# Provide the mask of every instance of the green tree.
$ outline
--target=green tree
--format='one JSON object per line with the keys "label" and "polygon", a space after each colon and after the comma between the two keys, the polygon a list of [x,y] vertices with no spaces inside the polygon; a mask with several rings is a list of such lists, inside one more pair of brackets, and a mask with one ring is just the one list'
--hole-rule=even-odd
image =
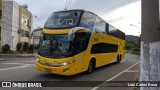
{"label": "green tree", "polygon": [[19,42],[19,44],[18,42],[16,48],[19,53],[22,49],[22,43]]}

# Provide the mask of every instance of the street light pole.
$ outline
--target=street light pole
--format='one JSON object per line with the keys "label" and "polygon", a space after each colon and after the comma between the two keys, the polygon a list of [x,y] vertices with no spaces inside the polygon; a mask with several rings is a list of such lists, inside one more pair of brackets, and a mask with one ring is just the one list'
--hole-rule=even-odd
{"label": "street light pole", "polygon": [[130,26],[133,26],[141,30],[141,28],[133,24],[130,24]]}

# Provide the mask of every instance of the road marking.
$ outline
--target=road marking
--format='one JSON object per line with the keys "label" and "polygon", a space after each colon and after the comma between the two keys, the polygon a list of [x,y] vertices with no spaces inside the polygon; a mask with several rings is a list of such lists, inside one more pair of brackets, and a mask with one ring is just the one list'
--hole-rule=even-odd
{"label": "road marking", "polygon": [[134,72],[132,73],[137,72],[138,72],[138,70],[128,70],[124,72]]}
{"label": "road marking", "polygon": [[121,63],[123,63],[127,60],[125,58],[124,61],[123,59]]}
{"label": "road marking", "polygon": [[[106,82],[110,81],[114,79],[122,74],[133,67],[140,63],[140,61],[136,63],[128,68],[121,72],[109,79],[105,81]],[[89,90],[96,90],[100,87],[99,86],[103,84],[104,82],[91,89]]]}
{"label": "road marking", "polygon": [[21,66],[18,66],[6,68],[0,69],[0,71],[13,69],[17,69],[22,68],[34,66],[35,65],[25,65]]}

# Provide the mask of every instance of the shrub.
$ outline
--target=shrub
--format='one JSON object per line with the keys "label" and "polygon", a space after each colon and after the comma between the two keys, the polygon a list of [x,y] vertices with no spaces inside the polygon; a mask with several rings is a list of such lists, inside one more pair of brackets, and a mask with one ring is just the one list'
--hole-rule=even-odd
{"label": "shrub", "polygon": [[23,51],[27,52],[29,48],[29,43],[25,42],[23,45]]}
{"label": "shrub", "polygon": [[7,44],[5,44],[2,48],[2,52],[9,52],[10,50],[10,46]]}
{"label": "shrub", "polygon": [[22,49],[22,43],[17,43],[17,47],[16,48],[18,52],[19,50],[19,53]]}
{"label": "shrub", "polygon": [[133,48],[132,51],[140,51],[140,49],[138,48]]}
{"label": "shrub", "polygon": [[140,55],[140,52],[138,51],[132,51],[132,54]]}
{"label": "shrub", "polygon": [[32,43],[29,47],[29,53],[33,53],[34,51],[33,52],[34,48],[34,45]]}

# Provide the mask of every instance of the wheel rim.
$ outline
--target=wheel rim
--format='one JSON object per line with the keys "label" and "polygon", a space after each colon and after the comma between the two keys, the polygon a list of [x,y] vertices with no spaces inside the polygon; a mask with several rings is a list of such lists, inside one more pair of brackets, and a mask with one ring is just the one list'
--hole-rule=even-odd
{"label": "wheel rim", "polygon": [[120,61],[118,56],[116,62],[117,63],[121,62]]}
{"label": "wheel rim", "polygon": [[90,62],[89,66],[89,70],[87,71],[92,72],[93,66],[92,67],[92,62]]}

